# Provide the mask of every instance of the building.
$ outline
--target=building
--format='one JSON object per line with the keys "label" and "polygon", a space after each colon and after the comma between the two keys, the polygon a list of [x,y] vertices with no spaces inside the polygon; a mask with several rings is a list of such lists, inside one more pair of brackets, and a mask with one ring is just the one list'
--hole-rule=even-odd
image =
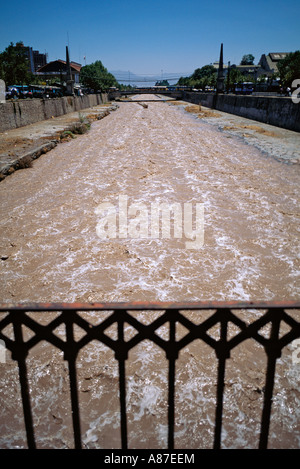
{"label": "building", "polygon": [[[211,64],[217,71],[219,68],[219,62],[215,62]],[[223,70],[227,72],[228,65],[225,63],[223,63]]]}
{"label": "building", "polygon": [[[61,82],[67,81],[67,64],[65,60],[58,59],[40,67],[37,71],[36,74],[42,77],[46,80],[48,79],[57,78]],[[71,78],[77,85],[80,81],[80,76],[81,64],[74,62],[70,62],[71,74]]]}
{"label": "building", "polygon": [[[230,65],[229,63],[230,71],[234,69],[239,71],[240,72],[245,76],[251,77],[254,81],[262,74],[260,65],[234,65],[236,64]],[[224,63],[223,68],[224,77],[227,77],[228,73],[228,65]],[[217,71],[219,67],[219,62],[216,62],[212,64]]]}
{"label": "building", "polygon": [[[278,73],[278,62],[286,57],[289,53],[275,52],[276,53],[263,54],[260,59],[257,65],[231,65],[229,69],[236,69],[246,76],[252,76],[255,80],[261,76],[272,77],[276,73]],[[228,71],[228,65],[224,63],[223,67],[224,71],[224,75],[226,76]],[[219,62],[215,62],[213,65],[217,70],[219,67]]]}
{"label": "building", "polygon": [[24,51],[24,55],[27,57],[28,61],[28,71],[33,74],[35,74],[40,67],[46,64],[47,64],[47,53],[43,54],[29,46],[24,46],[23,42],[18,42],[15,47],[22,47],[22,51]]}
{"label": "building", "polygon": [[277,52],[273,53],[265,54],[262,55],[258,64],[259,65],[262,72],[261,74],[266,74],[264,75],[270,76],[278,72],[278,62],[283,59],[289,54],[287,53],[282,53]]}
{"label": "building", "polygon": [[47,54],[40,53],[39,51],[35,50],[33,50],[33,57],[34,69],[34,73],[36,73],[39,68],[47,64]]}

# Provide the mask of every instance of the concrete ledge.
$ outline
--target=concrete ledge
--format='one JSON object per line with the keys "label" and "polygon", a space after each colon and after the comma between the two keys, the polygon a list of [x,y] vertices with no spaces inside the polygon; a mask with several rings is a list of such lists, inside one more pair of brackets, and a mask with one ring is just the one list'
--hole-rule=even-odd
{"label": "concrete ledge", "polygon": [[108,102],[108,96],[105,92],[101,94],[87,95],[83,96],[54,98],[50,99],[31,99],[12,101],[0,104],[0,133],[9,130],[32,124],[38,122],[49,119],[53,117],[58,117],[70,113],[102,104]]}
{"label": "concrete ledge", "polygon": [[40,157],[41,155],[46,153],[52,149],[58,144],[58,140],[54,140],[49,142],[30,150],[19,157],[11,161],[8,161],[5,165],[5,161],[1,161],[0,182],[7,176],[19,169],[23,169],[31,166],[32,161]]}
{"label": "concrete ledge", "polygon": [[31,168],[32,162],[55,147],[59,143],[68,139],[77,137],[88,130],[93,121],[99,120],[107,116],[119,107],[115,104],[101,104],[93,107],[82,109],[80,115],[77,111],[48,119],[39,121],[32,124],[5,131],[0,136],[0,181],[4,180],[9,175],[20,169]]}

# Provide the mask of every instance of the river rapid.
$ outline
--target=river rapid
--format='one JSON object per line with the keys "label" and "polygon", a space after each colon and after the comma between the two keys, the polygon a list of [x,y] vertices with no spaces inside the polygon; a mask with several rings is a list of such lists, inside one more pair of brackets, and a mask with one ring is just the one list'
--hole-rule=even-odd
{"label": "river rapid", "polygon": [[[118,110],[93,125],[88,133],[60,145],[34,162],[32,168],[18,171],[2,181],[0,186],[1,272],[1,302],[15,303],[42,302],[115,302],[124,301],[297,300],[299,296],[299,188],[300,166],[280,162],[234,136],[222,132],[170,103],[160,102],[152,95],[153,103],[120,102]],[[127,365],[128,381],[127,385],[129,448],[167,448],[167,363],[163,352],[147,340],[131,351]],[[208,448],[212,446],[217,364],[213,350],[198,340],[181,352],[177,364],[175,445],[179,448]],[[79,384],[84,445],[88,448],[115,448],[120,447],[118,387],[118,370],[112,352],[100,343],[93,342],[80,353],[78,360]],[[221,446],[229,448],[257,447],[266,360],[262,350],[255,344],[245,343],[233,352],[226,378],[224,422]],[[59,351],[41,342],[29,356],[29,371],[40,447],[72,447],[71,417],[66,366]],[[292,346],[288,346],[279,363],[273,406],[274,418],[270,432],[270,447],[296,448],[300,446],[299,411],[299,365],[292,362]],[[8,357],[1,367],[1,447],[24,447],[25,443],[16,364]],[[157,231],[153,234],[151,212],[156,203],[179,209],[181,228],[176,237],[171,216],[169,232]],[[184,213],[188,205],[194,209],[192,230],[199,235],[199,244],[193,242]],[[140,322],[150,323],[158,313],[135,313]],[[98,322],[97,314],[81,314],[92,322]],[[127,232],[121,224],[120,212],[126,215]],[[254,310],[249,321],[260,314]],[[46,323],[56,315],[49,312]],[[190,318],[197,321],[196,312]]]}

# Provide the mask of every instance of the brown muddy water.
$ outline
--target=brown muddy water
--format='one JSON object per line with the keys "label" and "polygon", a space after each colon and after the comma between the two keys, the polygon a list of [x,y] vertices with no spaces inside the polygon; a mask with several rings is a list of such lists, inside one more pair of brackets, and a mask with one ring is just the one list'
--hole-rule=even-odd
{"label": "brown muddy water", "polygon": [[[297,300],[299,296],[299,165],[290,165],[276,160],[238,138],[221,132],[169,103],[153,102],[144,107],[137,103],[120,103],[119,109],[102,120],[93,124],[89,133],[60,145],[34,162],[33,167],[15,173],[0,183],[1,211],[1,303],[42,302],[196,301],[219,300]],[[167,365],[163,351],[146,340],[131,351],[127,365],[127,397],[129,448],[167,448]],[[212,349],[196,340],[180,353],[176,368],[176,409],[175,448],[208,448],[212,446],[217,363]],[[118,370],[112,352],[99,342],[93,342],[82,350],[78,359],[79,388],[84,446],[88,448],[120,448],[118,385]],[[262,348],[249,341],[233,351],[226,377],[222,446],[226,448],[256,448],[262,404],[266,361]],[[42,342],[28,355],[29,373],[38,448],[69,448],[73,446],[67,368],[60,352]],[[299,411],[299,382],[300,364],[292,362],[293,346],[288,346],[278,361],[269,448],[298,448],[300,444]],[[177,239],[171,229],[169,237],[151,236],[150,225],[146,223],[153,203],[201,206],[204,211],[203,243],[194,249],[187,249],[190,239],[185,229]],[[5,363],[0,363],[1,382],[0,395],[0,448],[26,447],[16,364],[7,355]],[[116,236],[99,237],[103,203],[111,204],[109,223],[116,228]],[[120,225],[112,223],[120,212],[119,200],[126,200],[128,209],[127,225],[129,236],[120,237]],[[141,322],[151,323],[158,313],[135,313]],[[256,319],[260,313],[240,311],[240,317],[249,321]],[[92,323],[99,321],[96,313],[81,314]],[[40,321],[47,324],[56,314],[50,313]],[[138,218],[137,208],[142,208],[145,218]],[[194,313],[188,317],[196,322],[200,318]]]}

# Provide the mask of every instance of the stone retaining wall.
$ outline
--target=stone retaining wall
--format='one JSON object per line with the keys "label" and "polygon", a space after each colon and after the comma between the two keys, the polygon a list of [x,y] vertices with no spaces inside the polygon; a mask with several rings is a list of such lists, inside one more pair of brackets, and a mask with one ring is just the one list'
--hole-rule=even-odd
{"label": "stone retaining wall", "polygon": [[74,96],[48,99],[28,99],[12,101],[0,104],[0,133],[12,129],[24,126],[48,119],[52,117],[57,117],[69,113],[78,111],[104,103],[108,101],[108,97],[106,93],[98,94],[72,97]]}
{"label": "stone retaining wall", "polygon": [[210,93],[188,92],[183,92],[183,100],[196,104],[200,104],[206,107],[233,114],[243,117],[279,127],[295,131],[300,133],[300,103],[296,104],[290,97],[272,97],[231,95],[221,94],[217,95]]}

